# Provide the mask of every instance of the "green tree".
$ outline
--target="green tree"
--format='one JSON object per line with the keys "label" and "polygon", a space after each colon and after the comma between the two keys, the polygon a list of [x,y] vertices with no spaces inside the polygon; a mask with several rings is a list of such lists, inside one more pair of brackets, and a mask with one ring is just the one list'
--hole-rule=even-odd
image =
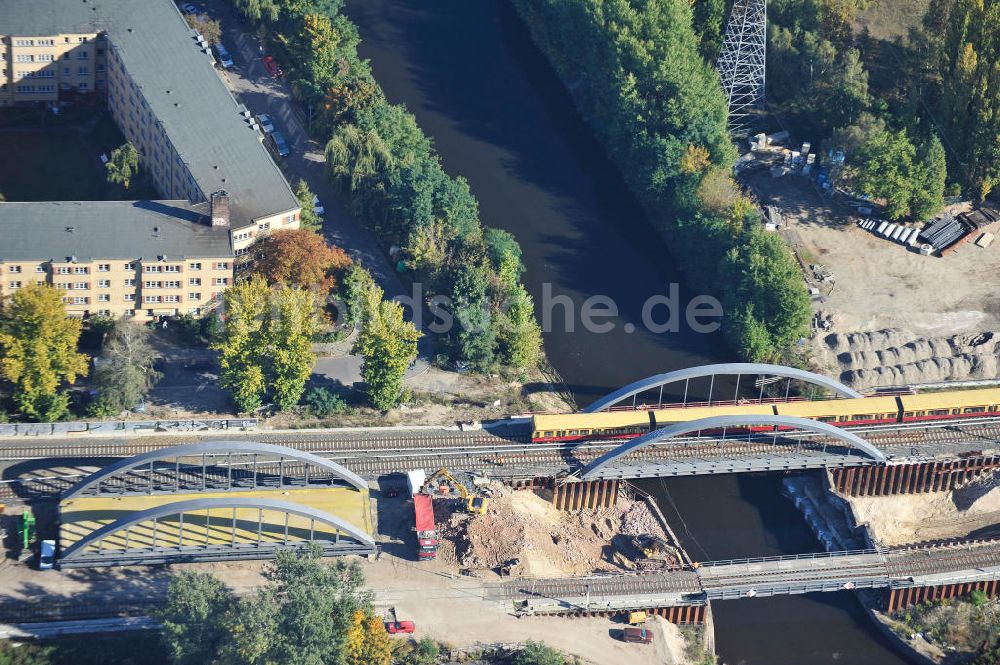
{"label": "green tree", "polygon": [[320,231],[324,220],[316,213],[314,201],[314,195],[307,184],[303,179],[299,179],[296,185],[295,194],[301,207],[300,218],[300,224],[301,228],[313,231]]}
{"label": "green tree", "polygon": [[60,420],[68,410],[68,396],[58,392],[62,382],[73,384],[78,376],[86,376],[88,369],[88,357],[76,351],[82,325],[80,320],[67,317],[63,303],[64,291],[45,285],[30,284],[7,297],[0,312],[0,376],[14,384],[14,400],[24,417],[45,421]]}
{"label": "green tree", "polygon": [[566,665],[567,659],[563,654],[541,642],[529,640],[515,654],[513,660],[513,665]]}
{"label": "green tree", "polygon": [[161,624],[161,638],[171,661],[177,665],[201,665],[214,662],[216,656],[227,637],[223,625],[223,618],[235,604],[230,591],[220,580],[208,574],[182,571],[171,577],[168,587],[166,601],[156,614]]}
{"label": "green tree", "polygon": [[529,368],[537,366],[541,353],[541,331],[534,315],[533,301],[522,285],[518,284],[516,292],[511,298],[506,312],[502,316],[498,330],[499,346],[504,363],[520,368]]}
{"label": "green tree", "polygon": [[[798,266],[787,247],[778,235],[764,231],[759,224],[747,225],[740,240],[740,250],[733,249],[727,254],[722,269],[728,288],[724,295],[724,311],[748,314],[742,321],[737,321],[740,331],[735,343],[741,351],[752,349],[754,354],[759,356],[766,348],[783,349],[789,347],[800,338],[807,336],[811,310],[810,300],[802,286],[802,278]],[[762,333],[765,329],[770,344],[761,344]],[[752,304],[752,315],[748,307]]]}
{"label": "green tree", "polygon": [[699,38],[701,54],[708,60],[714,60],[718,54],[723,41],[725,15],[726,11],[726,0],[696,0],[693,4],[693,26]]}
{"label": "green tree", "polygon": [[224,292],[224,329],[222,335],[211,347],[219,352],[220,375],[219,382],[230,394],[240,412],[250,412],[260,407],[267,390],[267,382],[263,343],[269,304],[269,290],[266,282],[261,276],[254,276],[248,280],[238,282]]}
{"label": "green tree", "polygon": [[126,143],[112,150],[109,160],[105,165],[107,172],[107,181],[114,184],[121,184],[127,191],[133,176],[138,172],[139,158],[139,152],[131,142]]}
{"label": "green tree", "polygon": [[280,550],[265,572],[266,584],[251,595],[238,600],[218,579],[206,574],[180,573],[170,581],[166,606],[157,614],[163,625],[162,638],[173,663],[179,665],[213,663],[232,665],[273,665],[277,663],[347,663],[347,635],[356,612],[371,614],[372,594],[364,588],[364,577],[358,563],[338,559],[328,563],[323,561],[321,548],[315,545],[303,551]]}
{"label": "green tree", "polygon": [[440,649],[437,643],[433,640],[427,637],[422,637],[417,643],[406,659],[406,665],[435,665],[438,661],[440,654]]}
{"label": "green tree", "polygon": [[278,35],[278,40],[290,57],[291,69],[289,80],[296,97],[311,105],[320,104],[329,89],[343,85],[354,77],[355,73],[361,66],[357,53],[357,46],[360,40],[356,27],[343,15],[327,15],[309,12],[303,13],[293,12],[285,22],[289,30]]}
{"label": "green tree", "polygon": [[342,291],[346,307],[346,310],[343,314],[345,322],[350,325],[359,325],[363,322],[368,300],[369,291],[376,286],[369,272],[359,264],[353,263],[347,269],[343,278]]}
{"label": "green tree", "polygon": [[861,148],[860,154],[855,157],[858,167],[855,179],[855,186],[862,192],[886,200],[886,215],[891,219],[898,219],[910,214],[910,203],[912,199],[915,185],[920,184],[919,178],[914,178],[916,152],[904,129],[897,132],[885,131],[872,136]]}
{"label": "green tree", "polygon": [[939,138],[935,135],[921,147],[917,162],[917,172],[919,177],[915,185],[911,200],[911,212],[914,217],[921,220],[925,220],[937,214],[944,206],[944,194],[947,177],[947,165],[945,151]]}
{"label": "green tree", "polygon": [[460,262],[452,279],[452,303],[456,325],[451,335],[460,357],[467,361],[474,371],[486,371],[494,364],[497,341],[489,296],[489,274],[483,262],[470,256]]}
{"label": "green tree", "polygon": [[320,325],[315,297],[305,289],[282,286],[270,289],[262,276],[254,275],[250,279],[239,282],[224,293],[225,327],[220,339],[211,347],[219,351],[220,383],[230,394],[234,402],[242,412],[252,411],[262,406],[265,396],[270,395],[280,409],[288,409],[299,402],[315,360],[310,341]]}
{"label": "green tree", "polygon": [[371,609],[372,594],[364,588],[364,575],[357,561],[338,559],[324,564],[319,548],[315,545],[310,551],[296,553],[288,551],[279,552],[265,575],[269,585],[283,602],[280,617],[280,633],[282,638],[274,652],[278,663],[340,663],[345,658],[347,634],[355,612]]}
{"label": "green tree", "polygon": [[280,14],[280,5],[278,0],[235,0],[234,3],[237,9],[243,13],[246,17],[254,21],[273,22],[277,20]]}
{"label": "green tree", "polygon": [[948,9],[945,34],[940,46],[939,65],[941,88],[939,117],[944,126],[944,137],[950,148],[954,175],[981,199],[987,196],[1000,179],[1000,115],[995,111],[1000,105],[1000,90],[996,63],[1000,61],[1000,3],[995,0],[955,0]]}
{"label": "green tree", "polygon": [[275,403],[284,411],[298,404],[315,362],[311,341],[319,326],[319,317],[314,296],[307,290],[283,286],[272,292],[271,305],[273,313],[266,332],[270,338],[269,361],[269,382]]}
{"label": "green tree", "polygon": [[364,310],[361,329],[352,351],[363,358],[361,373],[364,380],[366,393],[370,403],[379,410],[386,411],[398,404],[403,394],[403,376],[417,355],[417,341],[421,335],[411,323],[404,321],[402,307],[396,302],[383,300],[383,290],[371,282],[364,294]]}
{"label": "green tree", "polygon": [[93,381],[103,403],[115,413],[134,407],[152,388],[162,375],[155,368],[155,363],[162,355],[151,345],[149,329],[133,321],[122,319],[117,322],[104,345],[101,357],[94,371]]}
{"label": "green tree", "polygon": [[338,128],[327,144],[325,151],[326,163],[334,180],[344,188],[353,191],[358,191],[365,180],[385,171],[393,163],[392,155],[386,143],[375,129],[364,130],[353,124],[348,123]]}

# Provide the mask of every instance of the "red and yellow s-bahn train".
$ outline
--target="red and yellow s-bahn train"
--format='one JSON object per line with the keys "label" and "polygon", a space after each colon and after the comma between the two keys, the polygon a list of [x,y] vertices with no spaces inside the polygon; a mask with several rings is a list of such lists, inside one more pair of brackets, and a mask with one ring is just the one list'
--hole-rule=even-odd
{"label": "red and yellow s-bahn train", "polygon": [[[788,415],[811,419],[839,426],[910,422],[967,417],[1000,416],[1000,389],[991,388],[973,390],[829,400],[770,403],[626,410],[593,413],[539,414],[533,417],[532,442],[597,439],[632,438],[671,424],[722,415]],[[771,427],[749,427],[756,430],[767,430]]]}

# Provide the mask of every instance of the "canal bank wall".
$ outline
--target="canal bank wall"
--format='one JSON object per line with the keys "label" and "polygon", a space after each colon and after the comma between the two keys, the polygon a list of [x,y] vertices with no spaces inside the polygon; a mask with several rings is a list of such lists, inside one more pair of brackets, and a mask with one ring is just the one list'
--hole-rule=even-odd
{"label": "canal bank wall", "polygon": [[[853,504],[836,491],[832,473],[827,469],[820,473],[786,478],[783,482],[783,490],[801,512],[808,524],[827,551],[876,548],[876,540],[867,524],[862,522]],[[915,665],[940,665],[939,661],[923,652],[933,652],[935,648],[915,634],[909,640],[893,629],[893,620],[880,609],[884,592],[880,590],[859,590],[852,592],[874,627],[908,663]]]}

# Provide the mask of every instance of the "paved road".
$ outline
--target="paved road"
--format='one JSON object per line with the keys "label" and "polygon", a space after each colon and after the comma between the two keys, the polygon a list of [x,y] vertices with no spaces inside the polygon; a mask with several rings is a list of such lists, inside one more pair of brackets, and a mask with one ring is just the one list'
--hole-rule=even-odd
{"label": "paved road", "polygon": [[[261,43],[227,0],[203,0],[194,4],[222,23],[223,41],[233,55],[234,67],[220,72],[235,97],[255,114],[268,113],[289,142],[292,154],[280,161],[280,165],[290,183],[294,184],[300,179],[304,180],[324,204],[327,213],[322,234],[332,243],[345,249],[370,272],[389,297],[409,296],[411,290],[402,282],[374,236],[348,208],[325,173],[324,146],[310,139],[307,132],[308,111],[292,100],[290,90],[284,81],[272,79],[264,69],[261,60]],[[319,359],[313,373],[350,388],[361,381],[359,357],[345,356]],[[418,376],[428,368],[434,352],[433,338],[425,334],[418,347],[419,356],[406,377]]]}

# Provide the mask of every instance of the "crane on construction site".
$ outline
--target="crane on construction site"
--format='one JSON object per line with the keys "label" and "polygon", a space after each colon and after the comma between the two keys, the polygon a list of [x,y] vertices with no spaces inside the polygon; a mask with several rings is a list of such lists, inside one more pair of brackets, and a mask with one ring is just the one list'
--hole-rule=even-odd
{"label": "crane on construction site", "polygon": [[470,514],[479,515],[485,514],[488,506],[488,498],[484,496],[478,491],[470,491],[468,487],[456,479],[447,468],[442,467],[429,477],[421,489],[422,492],[429,494],[447,494],[453,491],[458,493],[465,508]]}

